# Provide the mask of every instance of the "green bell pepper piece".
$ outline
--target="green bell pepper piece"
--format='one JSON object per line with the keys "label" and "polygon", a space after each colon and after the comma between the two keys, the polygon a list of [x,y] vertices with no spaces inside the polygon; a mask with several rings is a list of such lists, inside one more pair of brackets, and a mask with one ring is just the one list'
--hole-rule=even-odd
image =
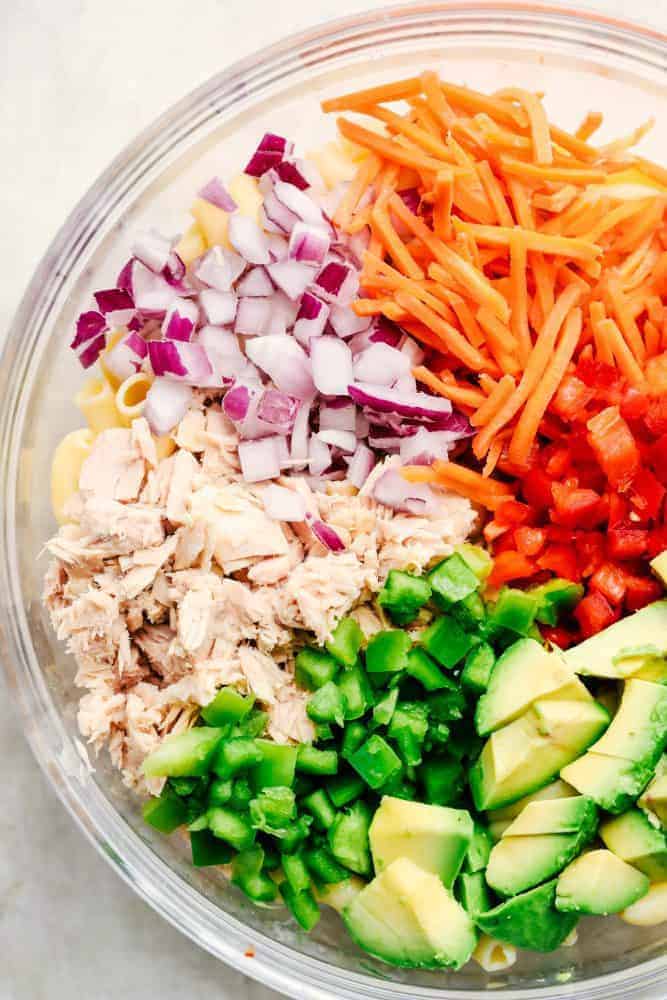
{"label": "green bell pepper piece", "polygon": [[349,762],[369,787],[376,789],[381,787],[396,773],[401,770],[401,760],[389,744],[380,735],[374,734],[350,756]]}
{"label": "green bell pepper piece", "polygon": [[258,791],[266,787],[277,786],[291,787],[294,782],[297,754],[296,746],[277,744],[268,740],[256,740],[257,744],[262,752],[262,758],[256,766],[250,771],[250,779],[253,786]]}
{"label": "green bell pepper piece", "polygon": [[208,791],[208,803],[211,805],[224,805],[228,804],[232,796],[233,788],[233,783],[231,779],[223,779],[219,778],[213,780],[210,784]]}
{"label": "green bell pepper piece", "polygon": [[195,727],[184,732],[168,736],[143,762],[143,772],[148,777],[174,777],[203,776],[209,772],[219,743],[224,733],[222,729],[213,727]]}
{"label": "green bell pepper piece", "polygon": [[464,559],[456,553],[435,567],[428,575],[428,579],[431,585],[435,602],[447,610],[452,604],[456,604],[475,592],[480,587],[480,581]]}
{"label": "green bell pepper piece", "polygon": [[301,927],[307,932],[311,931],[316,925],[321,917],[319,907],[310,889],[296,893],[289,882],[285,881],[280,886],[280,893],[286,905]]}
{"label": "green bell pepper piece", "polygon": [[377,598],[379,605],[387,610],[396,625],[405,625],[413,621],[419,610],[431,597],[431,585],[428,579],[416,576],[406,572],[391,569],[385,583]]}
{"label": "green bell pepper piece", "polygon": [[410,637],[405,631],[396,630],[384,630],[375,634],[369,642],[366,651],[366,668],[369,673],[392,673],[406,669],[408,654],[412,644]]}
{"label": "green bell pepper piece", "polygon": [[465,784],[464,769],[460,762],[448,757],[436,757],[426,761],[420,768],[420,777],[424,786],[426,802],[430,804],[436,804],[446,806],[456,803],[462,796]]}
{"label": "green bell pepper piece", "polygon": [[340,620],[333,632],[331,637],[326,643],[326,648],[333,658],[345,667],[353,667],[357,661],[358,655],[364,639],[364,635],[357,621],[349,616]]}
{"label": "green bell pepper piece", "polygon": [[300,853],[288,854],[282,856],[282,866],[285,877],[290,886],[295,893],[304,892],[311,888],[312,883],[308,869]]}
{"label": "green bell pepper piece", "polygon": [[170,834],[185,823],[187,819],[187,806],[178,796],[171,794],[163,794],[158,797],[154,797],[145,802],[142,808],[142,813],[144,821],[159,831],[164,834]]}
{"label": "green bell pepper piece", "polygon": [[526,635],[533,623],[538,607],[538,599],[533,595],[527,592],[512,588],[504,588],[500,593],[497,601],[491,612],[490,619],[492,625],[508,629],[520,635]]}
{"label": "green bell pepper piece", "polygon": [[213,700],[202,709],[201,716],[209,726],[223,726],[229,723],[237,723],[244,719],[252,709],[255,701],[254,695],[243,696],[234,687],[224,687],[219,690]]}
{"label": "green bell pepper piece", "polygon": [[405,764],[409,766],[415,766],[422,762],[422,748],[428,729],[428,710],[423,704],[412,702],[403,702],[397,707],[388,730],[389,737],[393,739],[398,747],[400,756]]}
{"label": "green bell pepper piece", "polygon": [[255,831],[247,818],[225,807],[212,807],[208,812],[208,825],[213,835],[225,841],[238,850],[244,850],[252,846],[255,838]]}
{"label": "green bell pepper piece", "polygon": [[435,691],[447,687],[449,681],[441,671],[435,662],[421,649],[415,646],[408,655],[406,669],[408,674],[418,680],[427,691]]}
{"label": "green bell pepper piece", "polygon": [[329,846],[334,858],[348,869],[361,875],[371,875],[372,867],[370,853],[368,832],[372,816],[369,808],[363,801],[357,801],[347,810],[338,814],[328,833]]}
{"label": "green bell pepper piece", "polygon": [[252,799],[249,806],[251,823],[254,828],[278,837],[284,836],[296,815],[296,804],[294,791],[291,787],[283,786],[272,786],[263,788],[256,798]]}
{"label": "green bell pepper piece", "polygon": [[346,707],[346,702],[343,691],[333,681],[329,681],[316,691],[309,699],[306,710],[308,715],[313,721],[321,723],[335,723],[341,727],[344,723]]}
{"label": "green bell pepper piece", "polygon": [[228,806],[236,811],[243,811],[249,806],[249,802],[255,796],[247,777],[241,776],[235,779],[232,784],[232,791],[228,802]]}
{"label": "green bell pepper piece", "polygon": [[477,642],[475,638],[467,634],[453,618],[447,615],[443,615],[421,632],[418,642],[442,667],[451,668],[457,665]]}
{"label": "green bell pepper piece", "polygon": [[190,840],[192,863],[194,867],[204,867],[228,864],[234,856],[234,851],[231,846],[213,835],[207,828],[202,830],[190,832]]}
{"label": "green bell pepper piece", "polygon": [[467,655],[461,677],[461,683],[464,688],[478,695],[484,692],[488,685],[492,670],[495,664],[495,654],[489,643],[483,642],[472,650]]}
{"label": "green bell pepper piece", "polygon": [[399,693],[399,689],[396,687],[387,692],[376,704],[373,709],[373,722],[375,726],[387,726],[390,722],[397,704]]}
{"label": "green bell pepper piece", "polygon": [[330,654],[323,650],[311,647],[306,647],[297,654],[295,664],[295,674],[297,682],[306,689],[315,691],[334,679],[339,670],[339,664]]}
{"label": "green bell pepper piece", "polygon": [[532,589],[527,592],[536,599],[538,603],[535,619],[543,624],[556,626],[561,616],[571,611],[581,599],[584,593],[584,586],[562,578],[556,578]]}
{"label": "green bell pepper piece", "polygon": [[321,750],[309,745],[301,745],[298,749],[296,768],[298,772],[302,772],[315,775],[333,775],[337,773],[338,769],[338,753],[334,750]]}
{"label": "green bell pepper piece", "polygon": [[336,685],[342,697],[344,708],[343,712],[345,721],[355,720],[364,715],[373,702],[373,694],[368,682],[368,678],[364,670],[359,665],[344,671]]}
{"label": "green bell pepper piece", "polygon": [[316,826],[326,831],[332,824],[336,816],[336,812],[326,791],[324,788],[319,788],[302,799],[301,804],[314,818]]}
{"label": "green bell pepper piece", "polygon": [[255,846],[239,853],[232,862],[232,882],[240,887],[248,897],[255,902],[271,902],[276,898],[277,892],[276,886],[272,879],[262,872],[264,861],[264,851],[259,847]]}
{"label": "green bell pepper piece", "polygon": [[213,764],[213,768],[217,775],[223,779],[231,777],[241,771],[245,771],[262,761],[262,751],[257,742],[253,739],[246,737],[237,737],[222,742],[217,753]]}
{"label": "green bell pepper piece", "polygon": [[468,566],[475,574],[480,581],[485,580],[489,575],[493,567],[493,559],[489,552],[483,547],[469,543],[463,543],[455,548],[455,552],[465,561]]}
{"label": "green bell pepper piece", "polygon": [[356,775],[350,774],[345,774],[337,777],[328,782],[326,787],[329,796],[334,806],[338,809],[348,804],[363,795],[366,787],[362,779]]}
{"label": "green bell pepper piece", "polygon": [[328,848],[322,846],[314,848],[310,848],[303,851],[303,857],[307,867],[317,881],[327,884],[335,884],[349,877],[349,871],[338,863]]}
{"label": "green bell pepper piece", "polygon": [[341,749],[341,755],[344,759],[349,760],[350,756],[359,748],[368,736],[368,730],[365,724],[358,721],[352,721],[345,724],[343,732],[343,737]]}

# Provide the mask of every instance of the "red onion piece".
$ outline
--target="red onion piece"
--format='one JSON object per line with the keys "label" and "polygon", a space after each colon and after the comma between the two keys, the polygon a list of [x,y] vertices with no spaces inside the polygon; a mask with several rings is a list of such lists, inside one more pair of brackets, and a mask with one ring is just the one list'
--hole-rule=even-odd
{"label": "red onion piece", "polygon": [[251,483],[264,481],[270,479],[277,478],[280,474],[281,463],[277,437],[267,437],[262,439],[249,441],[240,441],[238,451],[242,474],[245,481]]}
{"label": "red onion piece", "polygon": [[317,438],[329,446],[337,448],[351,455],[355,450],[358,444],[355,432],[351,431],[332,429],[318,431]]}
{"label": "red onion piece", "polygon": [[295,491],[272,483],[262,492],[262,499],[267,516],[274,520],[290,522],[304,522],[306,514],[306,506],[304,498]]}
{"label": "red onion piece", "polygon": [[274,284],[284,292],[290,299],[295,300],[300,298],[312,280],[313,270],[309,265],[292,260],[284,260],[269,264],[267,270]]}
{"label": "red onion piece", "polygon": [[222,292],[208,287],[199,293],[199,302],[208,323],[214,325],[223,326],[233,323],[236,317],[237,307],[237,298],[233,292]]}
{"label": "red onion piece", "polygon": [[243,258],[234,252],[219,246],[214,246],[198,262],[194,272],[196,277],[204,284],[219,291],[227,292],[231,291],[232,286],[245,269],[246,264]]}
{"label": "red onion piece", "polygon": [[422,427],[413,436],[402,439],[400,445],[400,456],[402,464],[422,464],[429,465],[435,460],[448,458],[450,446],[459,438],[455,432],[445,431],[430,431]]}
{"label": "red onion piece", "polygon": [[155,375],[181,380],[190,385],[206,385],[213,374],[213,368],[204,347],[198,343],[185,343],[174,341],[148,341],[148,349],[150,362]]}
{"label": "red onion piece", "polygon": [[347,474],[348,479],[357,489],[361,489],[366,480],[375,466],[375,457],[372,451],[364,443],[359,443],[349,463]]}
{"label": "red onion piece", "polygon": [[351,267],[336,260],[330,260],[322,269],[313,282],[313,290],[326,301],[341,305],[349,305],[356,296],[359,285],[358,275]]}
{"label": "red onion piece", "polygon": [[318,519],[309,520],[310,527],[313,534],[321,544],[325,546],[328,550],[335,553],[340,552],[345,550],[345,545],[339,534],[329,525]]}
{"label": "red onion piece", "polygon": [[325,335],[311,340],[311,355],[313,378],[317,390],[326,395],[347,395],[349,385],[352,380],[352,354],[346,343],[336,337]]}
{"label": "red onion piece", "polygon": [[308,347],[311,338],[321,336],[326,326],[330,312],[329,306],[323,302],[310,292],[306,291],[302,296],[293,331],[294,336],[304,347]]}
{"label": "red onion piece", "polygon": [[131,276],[132,294],[136,308],[149,313],[164,313],[178,296],[177,292],[162,275],[156,273],[147,267],[139,260],[135,259],[132,263]]}
{"label": "red onion piece", "polygon": [[310,441],[308,453],[308,457],[309,471],[311,475],[318,475],[325,471],[331,464],[331,454],[329,446],[317,436],[313,436]]}
{"label": "red onion piece", "polygon": [[350,384],[348,388],[350,397],[360,405],[370,407],[378,412],[399,414],[399,416],[436,419],[451,412],[451,404],[449,400],[443,398],[430,396],[425,393],[417,392],[410,394],[401,394],[390,388],[373,384],[362,382]]}
{"label": "red onion piece", "polygon": [[301,221],[321,228],[326,225],[322,212],[318,205],[306,194],[293,185],[276,179],[273,189],[273,193],[280,203]]}
{"label": "red onion piece", "polygon": [[188,299],[179,299],[167,309],[162,326],[162,333],[165,338],[180,341],[191,341],[199,318],[199,310],[196,303]]}
{"label": "red onion piece", "polygon": [[134,310],[134,303],[132,297],[127,290],[118,288],[102,290],[94,292],[94,297],[99,310],[103,314],[114,313],[119,311]]}
{"label": "red onion piece", "polygon": [[417,391],[417,384],[416,380],[412,374],[409,372],[399,377],[394,383],[393,388],[398,392],[404,394],[410,394]]}
{"label": "red onion piece", "polygon": [[240,298],[238,302],[234,329],[235,333],[247,336],[261,336],[267,332],[271,317],[272,307],[272,300],[268,298]]}
{"label": "red onion piece", "polygon": [[305,190],[310,187],[310,183],[295,162],[287,160],[283,160],[275,165],[275,171],[280,180],[293,185],[301,190]]}
{"label": "red onion piece", "polygon": [[295,466],[305,465],[308,461],[309,445],[309,424],[312,405],[312,397],[302,401],[296,416],[290,442],[290,453],[291,459]]}
{"label": "red onion piece", "polygon": [[106,335],[102,334],[92,340],[88,341],[83,349],[78,355],[79,360],[84,370],[90,367],[95,363],[106,346]]}
{"label": "red onion piece", "polygon": [[272,133],[266,133],[263,137],[246,167],[244,172],[252,176],[259,177],[282,161],[283,157],[291,155],[294,145],[285,138]]}
{"label": "red onion piece", "polygon": [[271,379],[279,390],[304,400],[314,394],[314,386],[308,358],[303,349],[293,338],[279,335],[268,335],[249,340],[246,345],[246,352],[251,361]]}
{"label": "red onion piece", "polygon": [[139,371],[148,352],[148,346],[141,336],[132,331],[128,335],[115,344],[105,357],[105,366],[122,381]]}
{"label": "red onion piece", "polygon": [[184,281],[186,274],[186,268],[182,259],[173,249],[169,256],[168,262],[162,272],[163,276],[167,282],[182,294],[186,294],[189,290]]}
{"label": "red onion piece", "polygon": [[132,247],[132,255],[150,270],[156,274],[160,274],[168,264],[171,251],[171,241],[157,232],[151,231],[140,235]]}
{"label": "red onion piece", "polygon": [[288,242],[285,236],[278,233],[273,233],[269,232],[267,235],[267,242],[272,261],[284,260],[287,256],[288,252]]}
{"label": "red onion piece", "polygon": [[223,402],[223,409],[227,417],[234,422],[239,422],[244,420],[248,413],[251,395],[248,387],[244,385],[236,385],[229,390],[225,395]]}
{"label": "red onion piece", "polygon": [[217,176],[213,176],[198,192],[198,196],[204,200],[229,213],[233,212],[237,209],[237,205],[221,180]]}
{"label": "red onion piece", "polygon": [[424,360],[426,353],[414,339],[407,335],[402,338],[400,345],[400,351],[408,357],[411,368],[421,365]]}
{"label": "red onion piece", "polygon": [[201,328],[197,335],[197,342],[204,348],[215,373],[223,382],[227,382],[236,377],[243,377],[247,380],[252,367],[240,349],[237,338],[231,331],[216,326],[208,325]]}
{"label": "red onion piece", "polygon": [[408,483],[399,472],[393,469],[388,469],[376,482],[373,489],[373,497],[380,503],[395,510],[407,512],[419,516],[429,516],[437,507],[437,500],[435,495],[428,484],[416,483]]}
{"label": "red onion piece", "polygon": [[249,263],[255,265],[264,265],[270,262],[270,256],[265,234],[253,219],[236,212],[230,218],[227,233],[229,241],[234,249]]}
{"label": "red onion piece", "polygon": [[156,435],[161,436],[168,434],[182,419],[189,408],[193,395],[192,388],[188,385],[163,378],[156,378],[148,391],[143,411],[143,415]]}
{"label": "red onion piece", "polygon": [[299,220],[299,217],[287,208],[278,198],[274,191],[272,190],[265,194],[263,206],[260,210],[260,220],[265,228],[276,233],[289,234]]}
{"label": "red onion piece", "polygon": [[260,420],[274,427],[275,431],[280,434],[288,434],[292,429],[299,407],[299,400],[285,393],[270,388],[264,390],[259,401],[257,415]]}
{"label": "red onion piece", "polygon": [[236,291],[239,296],[248,297],[266,297],[271,295],[274,291],[274,287],[264,267],[259,266],[250,269],[246,273],[238,282],[236,286]]}
{"label": "red onion piece", "polygon": [[75,336],[70,345],[71,348],[75,350],[83,344],[93,339],[98,337],[106,331],[107,325],[105,318],[101,313],[91,310],[80,314],[77,319]]}
{"label": "red onion piece", "polygon": [[389,386],[404,375],[410,375],[410,362],[408,357],[395,348],[391,347],[384,343],[373,343],[356,357],[354,363],[354,380],[358,382]]}
{"label": "red onion piece", "polygon": [[[331,430],[338,430],[356,433],[356,406],[345,399],[337,398],[334,402],[321,402],[319,413],[319,425],[320,431]],[[340,402],[344,405],[335,405]]]}
{"label": "red onion piece", "polygon": [[359,317],[349,306],[343,306],[333,305],[331,309],[330,320],[330,325],[336,334],[343,339],[345,339],[355,336],[369,328],[371,321],[369,317]]}
{"label": "red onion piece", "polygon": [[329,237],[320,227],[311,225],[300,221],[294,227],[291,233],[288,251],[289,258],[310,265],[320,267],[324,260],[329,249],[330,242]]}

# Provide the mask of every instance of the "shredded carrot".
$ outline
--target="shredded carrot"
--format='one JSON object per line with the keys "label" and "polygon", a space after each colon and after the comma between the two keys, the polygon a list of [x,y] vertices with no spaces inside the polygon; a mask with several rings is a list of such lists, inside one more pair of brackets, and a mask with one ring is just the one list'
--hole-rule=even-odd
{"label": "shredded carrot", "polygon": [[610,279],[607,284],[608,296],[612,311],[627,343],[638,362],[642,362],[645,358],[645,350],[641,335],[636,323],[629,310],[626,296],[618,281]]}
{"label": "shredded carrot", "polygon": [[477,427],[484,426],[500,409],[508,400],[516,388],[516,383],[514,378],[507,373],[495,386],[487,397],[481,404],[470,420],[472,426]]}
{"label": "shredded carrot", "polygon": [[413,376],[419,381],[426,385],[438,394],[449,399],[458,405],[475,408],[479,406],[484,397],[478,390],[443,381],[422,365],[413,369]]}
{"label": "shredded carrot", "polygon": [[483,477],[487,478],[491,476],[495,470],[498,463],[503,453],[505,443],[500,434],[493,442],[489,449],[482,472]]}
{"label": "shredded carrot", "polygon": [[588,112],[582,122],[577,129],[575,133],[575,137],[580,140],[585,141],[589,139],[599,128],[603,121],[603,115],[599,112]]}
{"label": "shredded carrot", "polygon": [[619,368],[625,377],[634,385],[640,385],[644,379],[642,371],[629,348],[616,322],[610,318],[605,318],[599,322],[598,327],[601,336],[605,338]]}
{"label": "shredded carrot", "polygon": [[386,198],[382,198],[376,202],[371,215],[371,224],[373,229],[377,234],[394,263],[404,274],[412,279],[421,280],[425,274],[410,254],[393,227],[387,208]]}
{"label": "shredded carrot", "polygon": [[485,358],[449,323],[443,319],[417,298],[404,292],[397,292],[396,297],[397,303],[409,313],[435,333],[440,338],[445,349],[456,356],[474,371],[479,371],[486,367]]}
{"label": "shredded carrot", "polygon": [[661,334],[659,329],[650,319],[646,319],[643,330],[644,334],[644,339],[647,357],[652,357],[656,355],[660,352]]}
{"label": "shredded carrot", "polygon": [[525,241],[519,236],[512,235],[510,239],[510,250],[511,328],[517,344],[517,354],[520,361],[525,363],[532,347],[528,318],[527,265],[527,252]]}
{"label": "shredded carrot", "polygon": [[451,290],[443,289],[447,301],[451,306],[461,326],[463,332],[474,347],[480,347],[485,341],[485,337],[472,311],[469,307],[465,299],[457,293]]}
{"label": "shredded carrot", "polygon": [[451,216],[453,202],[454,184],[454,176],[452,171],[448,169],[442,169],[436,176],[433,193],[433,230],[436,236],[444,242],[448,241],[452,235]]}
{"label": "shredded carrot", "polygon": [[500,321],[496,315],[486,306],[481,306],[477,312],[476,317],[486,336],[486,342],[492,355],[497,362],[501,370],[517,376],[520,370],[520,365],[516,356],[517,342],[508,327]]}
{"label": "shredded carrot", "polygon": [[511,103],[492,96],[488,96],[463,86],[459,86],[448,82],[441,82],[441,88],[446,98],[452,106],[472,114],[483,112],[495,121],[514,127],[521,125],[528,126],[527,117],[523,111],[514,107]]}
{"label": "shredded carrot", "polygon": [[339,118],[336,123],[342,135],[349,140],[374,152],[385,159],[403,165],[437,171],[442,167],[442,162],[417,151],[413,151],[374,132],[368,130],[344,118]]}
{"label": "shredded carrot", "polygon": [[560,214],[571,205],[579,193],[577,188],[573,185],[566,184],[557,191],[551,194],[547,194],[540,192],[535,193],[532,199],[534,207],[546,211]]}
{"label": "shredded carrot", "polygon": [[401,133],[410,139],[429,155],[448,162],[452,162],[452,155],[449,149],[440,139],[435,137],[428,131],[387,109],[374,106],[363,109],[363,114],[379,119],[396,131]]}
{"label": "shredded carrot", "polygon": [[536,95],[520,88],[509,88],[498,92],[497,96],[517,101],[525,110],[530,127],[534,161],[538,164],[551,164],[553,160],[553,152],[549,124],[542,103]]}
{"label": "shredded carrot", "polygon": [[548,166],[528,163],[501,154],[499,158],[501,167],[505,173],[512,174],[525,181],[532,182],[561,182],[576,185],[584,185],[604,182],[606,175],[604,171],[592,168],[578,168],[552,165]]}
{"label": "shredded carrot", "polygon": [[495,226],[485,226],[466,222],[454,217],[453,222],[455,231],[468,233],[480,242],[497,246],[509,247],[511,237],[519,235],[525,242],[526,249],[554,255],[566,256],[576,260],[584,260],[594,258],[602,252],[600,247],[582,239],[551,235],[524,229]]}
{"label": "shredded carrot", "polygon": [[513,226],[514,222],[503,191],[499,182],[487,160],[483,160],[478,164],[477,171],[488,200],[493,208],[497,221],[500,225],[509,227]]}
{"label": "shredded carrot", "polygon": [[418,95],[422,91],[420,78],[408,78],[396,82],[350,93],[337,98],[328,99],[321,102],[321,107],[324,112],[346,111],[358,109],[371,104],[376,104],[389,101],[394,101]]}
{"label": "shredded carrot", "polygon": [[362,196],[375,179],[382,167],[382,160],[372,153],[361,162],[348,188],[341,199],[334,215],[334,220],[338,226],[344,227],[348,224]]}
{"label": "shredded carrot", "polygon": [[420,79],[427,104],[440,123],[443,129],[448,130],[456,123],[456,115],[449,105],[441,88],[438,75],[432,72],[426,72],[421,75]]}

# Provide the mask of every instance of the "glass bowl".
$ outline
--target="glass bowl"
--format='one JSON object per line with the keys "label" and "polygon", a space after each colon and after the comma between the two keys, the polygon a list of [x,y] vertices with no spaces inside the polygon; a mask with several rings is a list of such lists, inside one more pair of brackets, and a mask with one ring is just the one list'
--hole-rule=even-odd
{"label": "glass bowl", "polygon": [[[230,174],[240,167],[264,130],[288,134],[305,150],[334,135],[334,122],[319,113],[319,98],[415,73],[426,66],[440,69],[444,77],[490,90],[514,84],[545,92],[551,116],[572,128],[589,108],[608,113],[605,135],[624,134],[651,115],[667,123],[666,36],[586,13],[530,4],[425,3],[376,11],[328,24],[280,43],[226,70],[163,115],[116,159],[71,214],[34,274],[6,343],[0,377],[1,482],[0,617],[3,661],[33,751],[63,803],[116,871],[164,917],[226,963],[298,1000],[428,998],[480,998],[492,990],[497,997],[610,999],[655,988],[650,996],[666,995],[665,928],[637,929],[612,919],[581,927],[577,945],[545,956],[526,954],[508,971],[488,975],[472,962],[460,974],[402,972],[363,957],[350,942],[335,914],[327,912],[312,937],[300,934],[282,908],[257,909],[246,902],[233,886],[189,867],[183,841],[154,835],[142,823],[137,801],[124,789],[103,753],[90,768],[77,737],[72,663],[55,640],[41,606],[42,546],[54,529],[47,486],[50,457],[61,435],[82,423],[71,402],[82,373],[67,346],[76,314],[83,308],[93,287],[105,287],[124,261],[134,231],[153,224],[168,233],[182,230],[192,193],[213,173]],[[664,126],[645,141],[646,154],[667,161]]]}

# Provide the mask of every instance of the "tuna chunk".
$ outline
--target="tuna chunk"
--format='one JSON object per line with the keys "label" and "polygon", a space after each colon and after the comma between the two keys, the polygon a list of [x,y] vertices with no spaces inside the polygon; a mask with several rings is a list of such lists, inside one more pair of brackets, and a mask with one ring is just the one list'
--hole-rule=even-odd
{"label": "tuna chunk", "polygon": [[103,431],[99,434],[90,453],[83,463],[80,476],[79,487],[82,492],[89,492],[101,498],[118,501],[132,501],[137,499],[145,476],[145,462],[141,451],[133,437],[132,431],[124,428],[114,428]]}

